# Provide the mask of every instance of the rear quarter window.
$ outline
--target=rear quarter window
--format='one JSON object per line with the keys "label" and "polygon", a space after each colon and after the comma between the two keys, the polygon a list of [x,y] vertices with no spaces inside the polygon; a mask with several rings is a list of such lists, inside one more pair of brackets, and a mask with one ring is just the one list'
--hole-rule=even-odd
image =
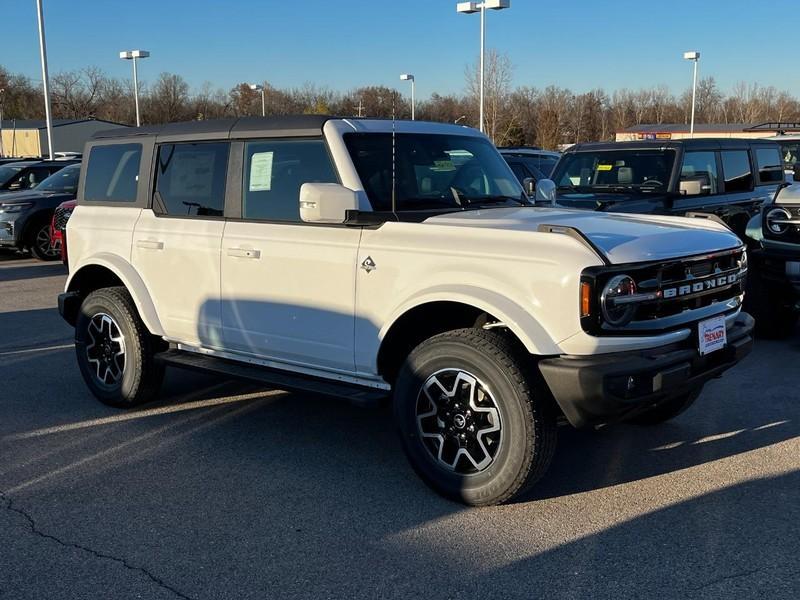
{"label": "rear quarter window", "polygon": [[135,202],[137,198],[137,188],[142,149],[142,144],[113,144],[93,147],[90,152],[86,172],[84,191],[84,200],[90,202]]}

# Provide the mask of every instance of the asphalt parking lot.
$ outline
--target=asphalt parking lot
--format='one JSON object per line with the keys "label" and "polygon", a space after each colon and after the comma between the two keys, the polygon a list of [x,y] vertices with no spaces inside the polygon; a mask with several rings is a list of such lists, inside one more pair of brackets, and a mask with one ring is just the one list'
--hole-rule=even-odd
{"label": "asphalt parking lot", "polygon": [[0,598],[577,598],[800,598],[800,330],[788,342],[759,341],[753,354],[734,371],[710,384],[696,406],[673,422],[653,429],[619,425],[597,433],[560,429],[559,449],[550,473],[529,498],[511,506],[470,510],[433,495],[412,472],[401,452],[386,409],[366,410],[328,399],[266,390],[260,386],[189,373],[169,372],[162,401],[130,413],[104,407],[87,392],[74,362],[70,329],[57,314],[54,303],[67,275],[64,266],[3,254],[0,265]]}

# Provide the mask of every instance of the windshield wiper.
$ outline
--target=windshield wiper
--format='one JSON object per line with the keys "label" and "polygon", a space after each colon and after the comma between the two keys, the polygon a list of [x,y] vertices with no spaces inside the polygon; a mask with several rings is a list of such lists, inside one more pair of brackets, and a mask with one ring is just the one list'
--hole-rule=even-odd
{"label": "windshield wiper", "polygon": [[472,198],[467,198],[467,202],[470,204],[497,204],[511,201],[523,206],[529,204],[529,202],[523,200],[521,197],[517,198],[507,195],[487,195],[489,196],[484,196]]}

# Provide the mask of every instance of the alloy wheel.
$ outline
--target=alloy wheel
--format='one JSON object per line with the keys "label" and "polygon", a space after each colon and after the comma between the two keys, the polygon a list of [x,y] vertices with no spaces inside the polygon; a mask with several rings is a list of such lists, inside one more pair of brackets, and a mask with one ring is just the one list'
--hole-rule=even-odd
{"label": "alloy wheel", "polygon": [[441,467],[462,475],[474,475],[486,470],[492,463],[497,455],[502,441],[502,429],[500,415],[497,404],[489,389],[474,375],[464,370],[452,368],[440,370],[430,376],[421,387],[416,404],[416,417],[418,431],[427,450]]}
{"label": "alloy wheel", "polygon": [[88,363],[94,367],[96,380],[104,385],[109,386],[117,384],[122,378],[125,367],[125,342],[119,326],[111,316],[105,313],[98,313],[91,318],[87,330],[89,340],[85,350]]}

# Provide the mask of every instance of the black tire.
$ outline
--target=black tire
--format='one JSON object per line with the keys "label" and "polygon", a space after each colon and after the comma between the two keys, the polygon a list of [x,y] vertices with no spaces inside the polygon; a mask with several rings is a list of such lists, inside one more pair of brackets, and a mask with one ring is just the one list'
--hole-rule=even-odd
{"label": "black tire", "polygon": [[38,259],[44,261],[53,261],[60,258],[60,248],[52,246],[50,230],[50,224],[45,221],[40,221],[31,226],[27,241],[27,245],[33,255]]}
{"label": "black tire", "polygon": [[[554,401],[543,384],[537,384],[533,370],[525,368],[524,356],[499,334],[480,329],[460,329],[435,336],[420,344],[410,353],[397,378],[394,396],[394,416],[401,435],[404,450],[414,470],[433,489],[444,496],[474,506],[494,505],[510,501],[529,490],[546,472],[554,454],[556,443],[556,414]],[[424,391],[427,383],[439,390],[439,406]],[[432,434],[449,427],[447,436],[435,441]],[[475,401],[460,405],[466,394],[474,395]],[[455,436],[471,436],[465,441],[458,441]],[[469,453],[458,456],[462,448]]]}
{"label": "black tire", "polygon": [[93,394],[102,402],[108,405],[121,408],[131,408],[152,400],[157,396],[164,374],[164,366],[153,359],[155,354],[159,350],[160,342],[149,333],[140,318],[129,292],[123,287],[101,288],[89,294],[81,305],[75,328],[75,345],[77,359],[82,376]]}
{"label": "black tire", "polygon": [[776,283],[766,281],[756,274],[748,275],[747,288],[744,307],[755,319],[755,331],[759,337],[771,339],[783,339],[793,334],[800,315],[795,308],[795,300],[791,291],[787,288],[783,289]]}
{"label": "black tire", "polygon": [[701,392],[691,392],[667,401],[647,411],[627,419],[627,422],[643,426],[652,426],[661,424],[674,418],[686,411],[696,400]]}

